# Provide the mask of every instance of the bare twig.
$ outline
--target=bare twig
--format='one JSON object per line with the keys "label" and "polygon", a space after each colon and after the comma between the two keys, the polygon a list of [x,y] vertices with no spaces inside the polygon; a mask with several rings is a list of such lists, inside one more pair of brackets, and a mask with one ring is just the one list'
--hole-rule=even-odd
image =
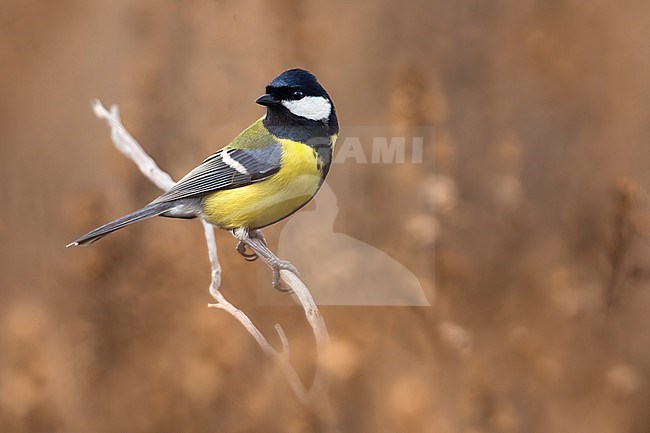
{"label": "bare twig", "polygon": [[[321,362],[329,345],[329,335],[323,318],[308,289],[296,273],[284,269],[280,271],[280,277],[293,291],[304,310],[305,314],[314,334],[318,355],[316,373],[310,388],[305,387],[289,361],[289,344],[282,328],[276,324],[276,330],[282,345],[282,351],[275,350],[264,336],[245,313],[230,303],[220,291],[222,269],[219,262],[213,226],[202,220],[211,266],[211,281],[209,290],[216,303],[207,304],[209,307],[221,309],[233,316],[251,335],[266,354],[278,363],[290,386],[300,401],[311,410],[330,431],[338,431],[329,400],[329,389],[330,381]],[[172,187],[175,183],[167,173],[160,169],[122,125],[117,105],[112,105],[109,111],[96,99],[92,104],[96,115],[101,119],[106,120],[111,129],[111,138],[118,150],[137,165],[144,176],[161,189],[165,191]],[[244,240],[268,265],[279,260],[260,239],[251,238],[247,236]]]}
{"label": "bare twig", "polygon": [[121,123],[118,106],[115,104],[111,105],[110,112],[104,107],[98,99],[95,99],[92,104],[94,112],[98,118],[106,120],[111,130],[111,138],[117,149],[129,159],[136,164],[144,176],[162,190],[166,191],[172,187],[175,183],[167,173],[160,169],[153,159],[147,154]]}

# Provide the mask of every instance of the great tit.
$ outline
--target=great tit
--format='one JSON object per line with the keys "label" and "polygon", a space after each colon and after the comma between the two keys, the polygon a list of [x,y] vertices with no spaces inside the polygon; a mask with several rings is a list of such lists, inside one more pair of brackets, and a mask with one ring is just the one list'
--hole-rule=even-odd
{"label": "great tit", "polygon": [[304,69],[290,69],[277,76],[266,88],[266,93],[258,98],[255,102],[266,107],[266,114],[247,128],[226,146],[210,156],[176,183],[173,187],[144,207],[95,229],[77,239],[67,246],[88,245],[108,234],[135,222],[157,216],[181,218],[201,218],[222,229],[252,231],[268,226],[289,216],[309,202],[321,186],[330,168],[332,152],[339,130],[336,112],[331,98],[314,75]]}

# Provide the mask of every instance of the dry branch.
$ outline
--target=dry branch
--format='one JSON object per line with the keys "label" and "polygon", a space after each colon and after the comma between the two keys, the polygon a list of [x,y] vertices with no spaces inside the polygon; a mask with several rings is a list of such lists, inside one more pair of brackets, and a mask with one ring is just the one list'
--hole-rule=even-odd
{"label": "dry branch", "polygon": [[[282,351],[275,350],[246,314],[228,301],[220,291],[222,269],[219,262],[213,226],[202,220],[211,266],[211,281],[209,291],[216,302],[207,305],[225,311],[234,317],[251,335],[266,354],[277,362],[292,389],[301,402],[310,409],[329,431],[338,431],[329,400],[329,391],[330,379],[321,362],[329,345],[329,335],[323,318],[309,290],[296,274],[288,270],[280,270],[280,276],[296,296],[304,311],[315,337],[317,352],[317,367],[311,387],[307,388],[301,381],[289,360],[289,346],[286,336],[279,324],[275,327],[282,345]],[[143,175],[165,192],[175,184],[171,177],[156,164],[122,125],[117,105],[112,105],[108,111],[98,99],[93,102],[94,111],[98,118],[106,120],[111,129],[111,138],[117,149],[137,165]],[[246,236],[243,241],[256,252],[261,259],[271,266],[271,262],[279,260],[260,239]]]}

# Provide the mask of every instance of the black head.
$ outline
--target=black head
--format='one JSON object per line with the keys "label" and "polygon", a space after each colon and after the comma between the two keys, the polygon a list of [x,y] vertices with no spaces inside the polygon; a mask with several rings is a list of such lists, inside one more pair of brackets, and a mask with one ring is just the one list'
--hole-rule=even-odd
{"label": "black head", "polygon": [[267,117],[271,123],[285,122],[296,123],[320,123],[334,127],[339,131],[334,107],[330,97],[326,91],[320,84],[315,76],[306,70],[296,68],[285,71],[272,80],[266,88],[266,94],[257,99],[256,102],[267,107]]}
{"label": "black head", "polygon": [[281,97],[283,99],[297,99],[294,93],[299,92],[306,96],[321,96],[329,99],[329,96],[325,90],[320,84],[315,76],[306,70],[295,68],[286,71],[277,76],[266,88],[267,93]]}

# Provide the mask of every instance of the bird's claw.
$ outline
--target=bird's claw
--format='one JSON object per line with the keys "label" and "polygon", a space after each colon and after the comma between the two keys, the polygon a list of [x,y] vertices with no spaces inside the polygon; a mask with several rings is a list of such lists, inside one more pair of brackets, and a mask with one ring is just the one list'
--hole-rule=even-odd
{"label": "bird's claw", "polygon": [[[233,235],[239,240],[236,248],[239,254],[243,256],[248,261],[253,261],[257,259],[259,255],[255,252],[249,253],[247,251],[247,244],[245,241],[247,238],[252,239],[256,239],[260,241],[265,249],[268,249],[267,243],[265,238],[260,230],[253,230],[249,232],[246,228],[232,230]],[[271,267],[272,273],[272,284],[275,289],[284,293],[293,293],[292,289],[285,286],[281,279],[280,270],[286,270],[291,272],[298,276],[299,276],[298,269],[288,261],[273,258],[268,260],[267,264]]]}
{"label": "bird's claw", "polygon": [[242,241],[239,241],[236,248],[237,252],[245,258],[245,260],[250,262],[255,261],[258,257],[257,253],[253,252],[249,254],[246,250],[246,243]]}
{"label": "bird's claw", "polygon": [[298,277],[299,275],[297,268],[288,261],[278,259],[273,261],[270,265],[272,270],[272,284],[275,289],[281,292],[286,293],[292,294],[293,290],[285,285],[281,279],[280,271],[285,270],[289,271],[293,273]]}

